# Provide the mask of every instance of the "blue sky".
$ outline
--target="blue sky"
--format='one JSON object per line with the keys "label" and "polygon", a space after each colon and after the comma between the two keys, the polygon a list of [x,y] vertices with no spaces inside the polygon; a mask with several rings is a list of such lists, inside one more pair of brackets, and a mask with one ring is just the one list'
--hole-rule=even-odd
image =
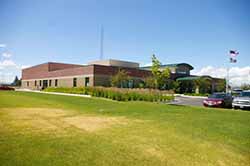
{"label": "blue sky", "polygon": [[[241,53],[238,57],[238,63],[234,67],[246,67],[250,66],[250,15],[249,9],[250,1],[246,0],[154,0],[101,0],[97,1],[93,0],[0,0],[0,44],[6,44],[5,48],[0,48],[0,53],[8,51],[12,55],[9,59],[19,66],[26,65],[32,65],[49,61],[53,61],[75,63],[83,64],[89,61],[98,59],[100,55],[100,26],[104,25],[104,58],[120,59],[140,62],[142,64],[146,64],[150,62],[150,56],[154,53],[159,58],[162,63],[168,63],[187,62],[194,66],[197,70],[209,66],[213,66],[217,68],[226,67],[228,60],[228,50],[232,49],[236,49]],[[1,58],[2,62],[6,57]]]}

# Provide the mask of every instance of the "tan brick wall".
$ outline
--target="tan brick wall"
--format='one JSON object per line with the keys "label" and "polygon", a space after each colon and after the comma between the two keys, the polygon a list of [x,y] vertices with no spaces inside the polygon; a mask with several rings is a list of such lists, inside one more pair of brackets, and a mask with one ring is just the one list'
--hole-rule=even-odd
{"label": "tan brick wall", "polygon": [[[94,77],[92,76],[93,77],[89,77],[89,82],[90,80],[89,86],[95,86],[94,83]],[[85,85],[85,84],[84,83],[84,85]]]}
{"label": "tan brick wall", "polygon": [[72,78],[60,79],[58,79],[58,87],[73,87],[73,76]]}
{"label": "tan brick wall", "polygon": [[[32,89],[36,90],[34,89],[40,89],[38,88],[39,86],[39,81],[37,81],[37,86],[35,86],[35,81],[34,80],[24,81],[22,79],[21,87],[23,88]],[[26,83],[29,82],[29,85]]]}
{"label": "tan brick wall", "polygon": [[[85,86],[85,78],[88,77],[89,77],[89,82],[90,80],[89,86],[94,86],[94,78],[95,77],[86,75],[87,76],[79,76],[63,78],[54,78],[42,79],[28,80],[22,80],[22,88],[33,89],[42,89],[43,86],[43,80],[48,80],[48,87],[56,87],[55,86],[55,81],[56,79],[58,80],[57,87],[73,87],[73,78],[77,78],[77,87],[81,87]],[[39,82],[40,80],[42,81],[42,85],[40,86],[39,87],[40,83]],[[37,86],[35,86],[35,80],[37,81]],[[49,84],[49,80],[51,80],[51,86]],[[29,82],[29,86],[27,86],[27,82]]]}

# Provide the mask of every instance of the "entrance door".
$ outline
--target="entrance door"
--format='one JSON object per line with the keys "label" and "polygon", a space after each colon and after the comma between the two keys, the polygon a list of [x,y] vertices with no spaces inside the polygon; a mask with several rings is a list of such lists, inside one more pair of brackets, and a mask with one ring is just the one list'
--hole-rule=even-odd
{"label": "entrance door", "polygon": [[42,89],[44,89],[48,87],[48,80],[43,80],[43,84]]}

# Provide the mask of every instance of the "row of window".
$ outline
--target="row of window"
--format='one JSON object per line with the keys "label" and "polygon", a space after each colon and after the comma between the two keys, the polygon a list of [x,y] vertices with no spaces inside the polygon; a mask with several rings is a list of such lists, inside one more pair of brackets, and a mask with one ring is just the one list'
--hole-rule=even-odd
{"label": "row of window", "polygon": [[[45,87],[52,86],[52,80],[39,80],[39,85],[41,88],[42,86]],[[73,78],[73,87],[77,87],[77,78]],[[85,86],[89,86],[89,77],[86,77],[85,80]],[[58,85],[58,81],[56,78],[55,81],[54,86],[57,87]],[[38,82],[36,79],[34,85],[37,86],[38,86]],[[29,87],[29,81],[27,81],[27,87]]]}
{"label": "row of window", "polygon": [[[39,80],[39,86],[42,87],[42,85],[47,87],[48,86],[52,86],[52,80],[49,80],[49,84],[48,85],[48,80]],[[58,81],[59,80],[55,79],[55,83],[54,86],[57,87],[58,85]],[[34,86],[38,86],[38,81],[36,80],[35,79]],[[29,87],[29,81],[25,82],[27,83],[27,87]]]}

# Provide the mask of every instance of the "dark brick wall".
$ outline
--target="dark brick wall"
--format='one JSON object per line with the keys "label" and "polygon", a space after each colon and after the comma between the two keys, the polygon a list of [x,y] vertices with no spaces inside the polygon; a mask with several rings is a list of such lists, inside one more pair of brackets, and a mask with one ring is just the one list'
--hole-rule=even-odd
{"label": "dark brick wall", "polygon": [[142,70],[137,68],[128,68],[111,66],[93,65],[86,66],[76,65],[67,64],[53,63],[46,63],[39,65],[35,66],[25,69],[22,70],[22,78],[23,80],[32,79],[40,79],[45,78],[62,77],[66,76],[85,75],[104,75],[111,76],[116,74],[119,70],[120,69],[127,71],[128,75],[132,77],[136,77],[143,78],[147,77],[151,75],[151,72],[146,70]]}
{"label": "dark brick wall", "polygon": [[82,67],[82,65],[68,64],[60,63],[56,63],[50,62],[49,65],[49,71],[52,71],[65,69],[69,68]]}
{"label": "dark brick wall", "polygon": [[[80,75],[86,75],[93,74],[93,66],[83,66],[79,67],[75,66],[72,68],[68,68],[59,70],[49,71],[48,68],[49,70],[48,64],[44,64],[36,66],[26,69],[22,70],[22,78],[23,80],[32,79],[50,78],[57,77],[69,76]],[[57,65],[56,67],[58,67]]]}
{"label": "dark brick wall", "polygon": [[139,77],[144,78],[150,76],[151,76],[151,71],[143,70],[136,68],[126,68],[122,67],[108,66],[94,65],[94,74],[103,75],[111,75],[111,76],[116,74],[119,70],[119,69],[127,71],[128,75],[132,77]]}

